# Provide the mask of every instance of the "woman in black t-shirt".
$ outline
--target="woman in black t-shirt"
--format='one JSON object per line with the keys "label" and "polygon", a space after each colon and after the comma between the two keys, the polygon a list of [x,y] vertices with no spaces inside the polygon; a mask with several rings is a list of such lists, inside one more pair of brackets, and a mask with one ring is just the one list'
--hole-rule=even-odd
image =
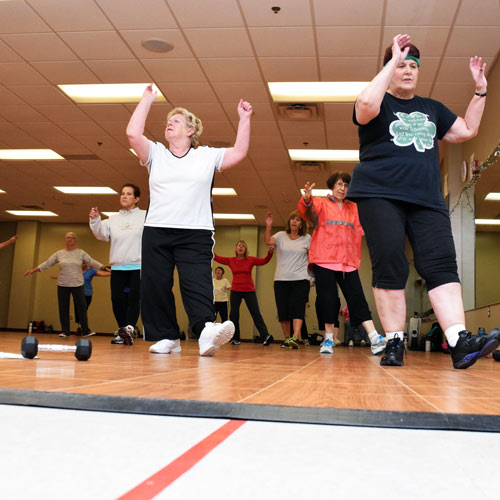
{"label": "woman in black t-shirt", "polygon": [[479,57],[470,58],[470,70],[477,88],[463,119],[458,117],[437,100],[415,96],[420,64],[420,53],[406,34],[394,37],[392,46],[386,50],[383,68],[357,98],[354,108],[353,122],[359,127],[360,149],[360,163],[355,167],[347,198],[357,201],[360,221],[363,227],[372,263],[373,275],[372,284],[378,313],[388,340],[387,346],[381,361],[382,365],[402,366],[404,353],[403,332],[406,316],[406,308],[404,291],[409,272],[408,262],[405,253],[405,239],[407,235],[413,250],[415,267],[426,282],[430,301],[451,349],[454,368],[468,368],[479,358],[495,350],[499,342],[500,330],[495,330],[489,336],[476,337],[466,330],[461,290],[449,215],[441,191],[439,164],[438,140],[454,143],[464,142],[477,134],[485,103],[487,83],[485,76],[485,65]]}

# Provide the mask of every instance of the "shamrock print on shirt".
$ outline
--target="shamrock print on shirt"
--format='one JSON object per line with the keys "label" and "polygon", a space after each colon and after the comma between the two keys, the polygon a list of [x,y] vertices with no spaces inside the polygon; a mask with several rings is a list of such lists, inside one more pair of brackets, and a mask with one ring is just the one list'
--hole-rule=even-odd
{"label": "shamrock print on shirt", "polygon": [[434,138],[436,134],[436,125],[432,122],[428,120],[428,116],[420,112],[416,111],[409,114],[401,112],[394,113],[399,118],[390,124],[389,130],[393,137],[393,142],[398,146],[405,147],[413,144],[418,152],[425,152],[426,149],[432,149],[434,146]]}

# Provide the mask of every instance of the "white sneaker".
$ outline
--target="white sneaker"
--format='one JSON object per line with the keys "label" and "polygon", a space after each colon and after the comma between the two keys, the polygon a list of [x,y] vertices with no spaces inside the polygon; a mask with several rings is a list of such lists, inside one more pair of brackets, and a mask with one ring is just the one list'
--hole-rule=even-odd
{"label": "white sneaker", "polygon": [[225,321],[223,324],[207,322],[200,335],[199,342],[199,350],[201,356],[213,356],[220,347],[231,340],[234,334],[235,329],[234,324],[230,321]]}
{"label": "white sneaker", "polygon": [[336,338],[334,340],[334,345],[337,346],[342,344],[342,341],[340,339]]}
{"label": "white sneaker", "polygon": [[349,341],[349,342],[348,346],[351,347],[355,346],[354,345],[354,343],[352,339]]}
{"label": "white sneaker", "polygon": [[165,354],[174,353],[180,353],[181,351],[180,341],[178,338],[177,340],[163,339],[150,346],[149,351],[153,353]]}
{"label": "white sneaker", "polygon": [[381,335],[379,335],[375,342],[371,342],[371,350],[373,355],[377,355],[382,353],[385,349],[386,347],[387,341],[385,337]]}
{"label": "white sneaker", "polygon": [[321,354],[333,354],[333,351],[335,346],[334,341],[328,338],[326,338],[321,346],[320,351]]}

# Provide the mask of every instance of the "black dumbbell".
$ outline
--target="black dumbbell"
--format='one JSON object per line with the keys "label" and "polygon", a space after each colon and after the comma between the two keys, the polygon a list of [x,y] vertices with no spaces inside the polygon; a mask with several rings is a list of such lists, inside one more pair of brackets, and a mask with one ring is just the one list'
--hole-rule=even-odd
{"label": "black dumbbell", "polygon": [[500,350],[495,350],[493,353],[493,357],[495,361],[500,361]]}
{"label": "black dumbbell", "polygon": [[91,357],[92,347],[90,340],[86,339],[80,339],[77,341],[75,346],[70,346],[58,344],[38,344],[37,338],[33,336],[27,336],[22,340],[21,353],[24,358],[33,359],[37,354],[38,350],[44,351],[61,352],[74,352],[77,359],[81,361],[86,361]]}

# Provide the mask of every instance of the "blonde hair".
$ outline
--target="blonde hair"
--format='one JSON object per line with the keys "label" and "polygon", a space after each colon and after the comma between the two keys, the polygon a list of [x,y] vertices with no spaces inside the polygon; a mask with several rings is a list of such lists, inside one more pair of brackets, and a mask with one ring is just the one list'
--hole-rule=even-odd
{"label": "blonde hair", "polygon": [[68,235],[74,237],[75,240],[77,240],[77,236],[76,233],[69,231],[71,232],[67,232],[65,235],[65,239]]}
{"label": "blonde hair", "polygon": [[202,121],[192,113],[186,109],[182,107],[176,107],[169,112],[167,116],[167,122],[174,115],[179,114],[185,117],[186,121],[187,128],[194,128],[194,133],[190,136],[191,144],[195,149],[199,144],[199,138],[203,132],[203,128]]}

